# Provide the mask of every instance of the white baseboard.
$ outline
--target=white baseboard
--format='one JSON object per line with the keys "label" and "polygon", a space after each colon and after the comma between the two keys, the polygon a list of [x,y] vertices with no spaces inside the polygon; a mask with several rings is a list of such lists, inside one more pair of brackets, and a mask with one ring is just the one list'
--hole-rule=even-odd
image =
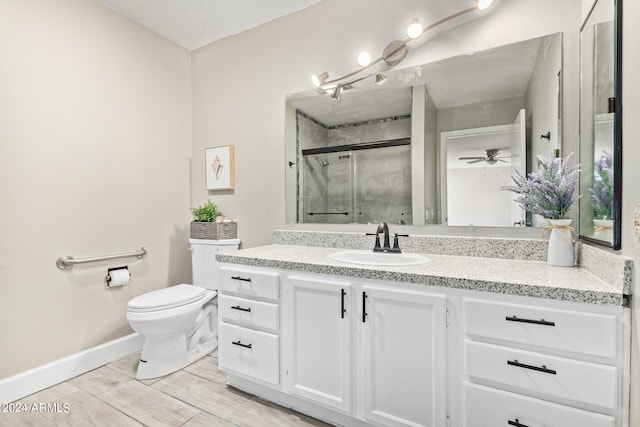
{"label": "white baseboard", "polygon": [[127,355],[142,349],[144,337],[136,333],[128,335],[83,351],[49,363],[16,375],[0,380],[0,403],[9,403],[97,368]]}

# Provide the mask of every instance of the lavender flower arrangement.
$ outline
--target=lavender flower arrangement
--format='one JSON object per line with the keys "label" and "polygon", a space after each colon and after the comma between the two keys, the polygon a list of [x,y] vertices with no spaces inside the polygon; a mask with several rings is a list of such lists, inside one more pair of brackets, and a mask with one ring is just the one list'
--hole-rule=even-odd
{"label": "lavender flower arrangement", "polygon": [[613,215],[612,210],[613,206],[612,202],[613,198],[613,161],[612,154],[603,151],[600,159],[594,163],[594,182],[593,186],[590,190],[590,201],[593,207],[594,215],[594,219],[612,219]]}
{"label": "lavender flower arrangement", "polygon": [[525,211],[540,215],[548,219],[565,219],[572,205],[579,197],[576,191],[580,168],[579,163],[572,167],[568,166],[569,159],[573,156],[572,152],[566,159],[558,158],[546,161],[541,156],[537,157],[538,172],[530,172],[526,178],[518,171],[512,178],[516,185],[501,187],[502,190],[511,191],[519,195],[514,199]]}

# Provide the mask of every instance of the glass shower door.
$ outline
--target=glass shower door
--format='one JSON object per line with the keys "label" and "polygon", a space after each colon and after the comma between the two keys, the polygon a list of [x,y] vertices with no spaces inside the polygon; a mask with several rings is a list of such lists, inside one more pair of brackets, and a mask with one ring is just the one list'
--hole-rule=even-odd
{"label": "glass shower door", "polygon": [[301,191],[301,202],[299,206],[299,221],[313,223],[349,223],[354,222],[353,170],[352,163],[352,154],[348,152],[337,152],[333,153],[312,154],[303,156],[303,172],[300,185]]}

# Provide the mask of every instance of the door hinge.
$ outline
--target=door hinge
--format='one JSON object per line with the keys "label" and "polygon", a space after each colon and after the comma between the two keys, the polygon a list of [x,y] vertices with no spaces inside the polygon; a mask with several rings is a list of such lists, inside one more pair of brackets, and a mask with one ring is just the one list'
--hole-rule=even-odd
{"label": "door hinge", "polygon": [[446,327],[448,327],[450,322],[450,317],[449,312],[447,309],[445,312],[445,321]]}

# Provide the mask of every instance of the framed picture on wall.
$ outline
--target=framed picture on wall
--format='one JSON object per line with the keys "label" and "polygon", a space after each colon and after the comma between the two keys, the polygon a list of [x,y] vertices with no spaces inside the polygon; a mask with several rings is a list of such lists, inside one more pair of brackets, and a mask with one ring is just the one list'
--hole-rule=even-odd
{"label": "framed picture on wall", "polygon": [[226,145],[217,147],[205,148],[206,190],[230,190],[234,189],[234,149],[233,145]]}

